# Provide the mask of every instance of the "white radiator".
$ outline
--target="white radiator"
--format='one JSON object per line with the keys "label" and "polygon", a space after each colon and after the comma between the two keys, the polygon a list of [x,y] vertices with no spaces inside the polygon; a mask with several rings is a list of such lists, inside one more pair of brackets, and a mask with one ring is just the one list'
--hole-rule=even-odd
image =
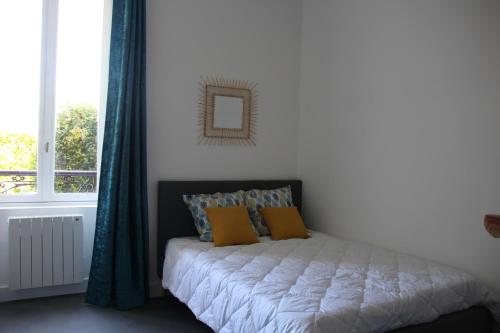
{"label": "white radiator", "polygon": [[9,217],[9,289],[25,289],[79,283],[83,280],[83,229],[82,216],[44,216],[40,217]]}

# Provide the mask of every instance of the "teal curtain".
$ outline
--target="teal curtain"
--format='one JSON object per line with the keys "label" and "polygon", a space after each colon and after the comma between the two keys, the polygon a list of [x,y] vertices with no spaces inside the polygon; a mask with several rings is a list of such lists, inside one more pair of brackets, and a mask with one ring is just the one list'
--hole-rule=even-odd
{"label": "teal curtain", "polygon": [[108,92],[99,189],[96,225],[92,261],[86,297],[86,302],[102,306],[113,306],[121,310],[142,306],[148,298],[148,208],[147,196],[145,72],[145,0],[113,0]]}

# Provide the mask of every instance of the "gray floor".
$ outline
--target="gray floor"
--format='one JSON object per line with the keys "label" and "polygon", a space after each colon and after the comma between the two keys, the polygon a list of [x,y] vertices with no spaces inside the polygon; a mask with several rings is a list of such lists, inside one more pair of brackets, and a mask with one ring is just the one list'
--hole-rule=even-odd
{"label": "gray floor", "polygon": [[161,298],[151,299],[146,307],[134,310],[121,312],[110,308],[102,308],[84,304],[84,295],[72,295],[5,303],[0,303],[0,333],[80,333],[87,332],[126,333],[139,332],[143,333],[156,332],[168,333],[173,332],[213,332],[206,326],[197,320],[187,307],[171,296]]}
{"label": "gray floor", "polygon": [[[109,333],[126,333],[139,332],[143,333],[156,332],[168,333],[179,332],[212,332],[207,326],[197,320],[187,307],[172,296],[151,299],[145,308],[128,311],[119,311],[109,308],[96,307],[84,303],[84,295],[71,295],[4,303],[0,303],[0,333],[83,333],[87,332],[96,333],[102,332]],[[394,332],[410,332],[425,331],[425,324]],[[441,320],[441,324],[446,325],[448,316],[444,316]],[[464,325],[462,332],[475,332]],[[478,308],[474,311],[489,314],[483,309]],[[492,332],[500,333],[500,324]],[[437,328],[428,332],[446,332]],[[471,322],[469,326],[475,324]]]}

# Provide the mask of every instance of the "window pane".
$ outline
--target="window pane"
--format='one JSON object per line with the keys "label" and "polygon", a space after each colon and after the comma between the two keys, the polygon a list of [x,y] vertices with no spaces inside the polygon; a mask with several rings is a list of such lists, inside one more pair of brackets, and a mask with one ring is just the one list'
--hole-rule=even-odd
{"label": "window pane", "polygon": [[55,154],[55,191],[61,193],[96,192],[98,115],[99,111],[101,72],[103,24],[103,0],[59,0],[58,42],[56,72],[56,113]]}
{"label": "window pane", "polygon": [[42,22],[42,0],[31,0],[28,5],[23,1],[0,1],[0,44],[4,46],[0,54],[0,195],[27,193],[35,193],[37,186],[36,182],[39,112],[41,48]]}

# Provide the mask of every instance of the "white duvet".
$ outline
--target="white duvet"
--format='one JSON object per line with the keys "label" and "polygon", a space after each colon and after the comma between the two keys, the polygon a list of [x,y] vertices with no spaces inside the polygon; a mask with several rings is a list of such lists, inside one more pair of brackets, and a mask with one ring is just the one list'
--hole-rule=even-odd
{"label": "white duvet", "polygon": [[499,301],[469,275],[454,269],[410,256],[313,232],[311,238],[274,241],[260,237],[261,243],[241,246],[213,247],[212,243],[202,242],[192,238],[179,238],[170,240],[167,247],[163,275],[163,287],[170,290],[179,300],[187,304],[197,318],[205,323],[217,332],[381,332],[410,325],[432,321],[440,315],[466,309],[473,305],[487,305],[498,321],[500,317]]}

